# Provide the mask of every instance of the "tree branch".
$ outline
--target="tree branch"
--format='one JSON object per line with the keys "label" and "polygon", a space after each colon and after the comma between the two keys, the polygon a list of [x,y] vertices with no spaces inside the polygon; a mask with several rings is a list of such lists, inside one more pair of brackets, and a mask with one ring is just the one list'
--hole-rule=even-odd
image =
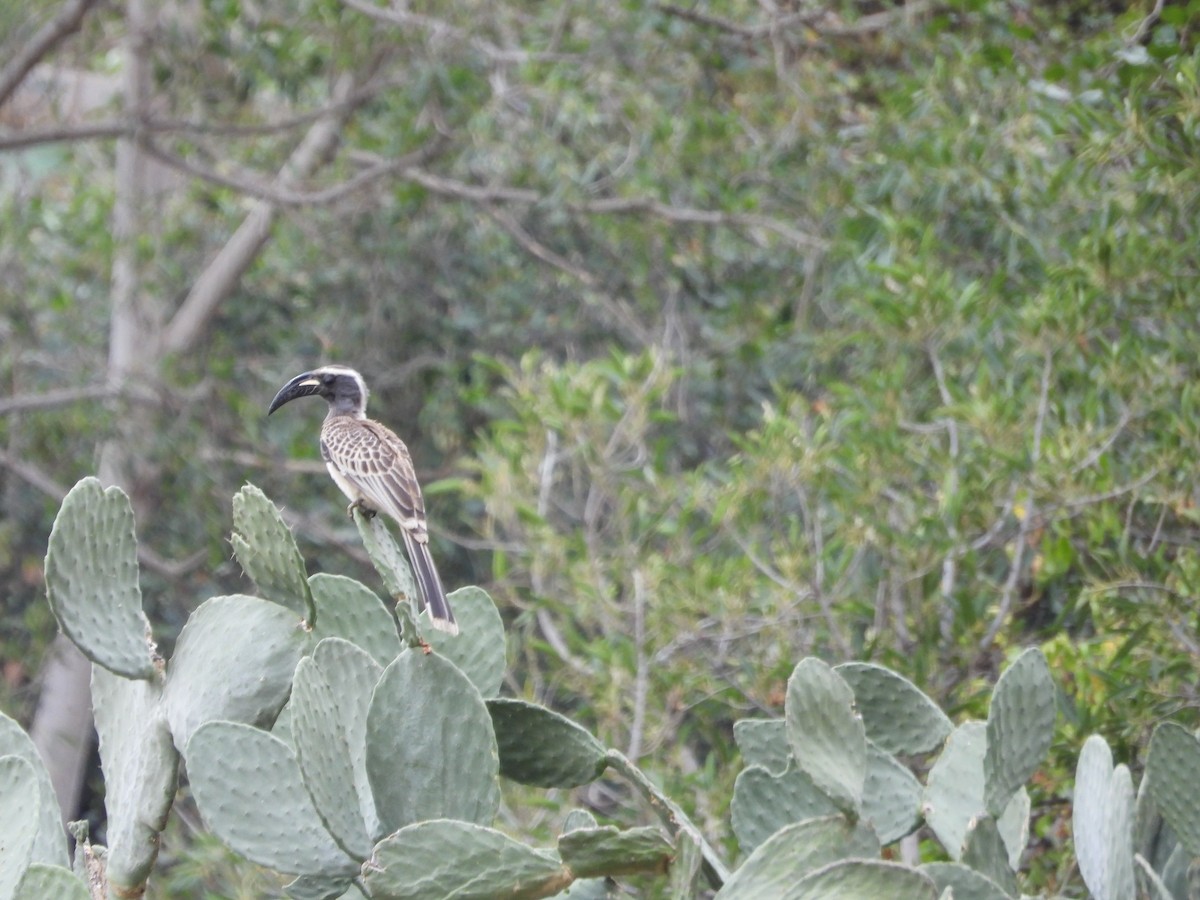
{"label": "tree branch", "polygon": [[[161,352],[180,353],[193,345],[222,302],[234,288],[266,242],[278,212],[278,205],[264,200],[259,200],[232,236],[198,278],[187,296],[163,331]],[[354,92],[355,84],[352,75],[344,74],[333,88],[334,110],[313,125],[279,172],[277,182],[279,188],[287,190],[318,168],[333,150],[353,107],[342,103]]]}
{"label": "tree branch", "polygon": [[100,0],[68,0],[53,19],[42,26],[0,71],[0,106],[7,100],[37,63],[65,39],[80,28],[83,19],[90,8],[97,4]]}

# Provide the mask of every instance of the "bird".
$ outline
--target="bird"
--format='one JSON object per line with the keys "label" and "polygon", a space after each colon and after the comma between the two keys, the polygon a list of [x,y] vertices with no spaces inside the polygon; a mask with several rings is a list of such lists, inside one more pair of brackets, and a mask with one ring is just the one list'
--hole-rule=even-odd
{"label": "bird", "polygon": [[458,634],[458,627],[430,551],[424,502],[407,446],[392,430],[366,416],[368,389],[362,376],[354,369],[339,365],[327,365],[296,375],[279,390],[268,408],[268,416],[293,399],[316,395],[328,401],[328,412],[320,431],[320,453],[333,480],[351,502],[346,511],[351,515],[356,507],[369,516],[383,511],[398,524],[424,605],[429,610],[432,625],[443,632]]}

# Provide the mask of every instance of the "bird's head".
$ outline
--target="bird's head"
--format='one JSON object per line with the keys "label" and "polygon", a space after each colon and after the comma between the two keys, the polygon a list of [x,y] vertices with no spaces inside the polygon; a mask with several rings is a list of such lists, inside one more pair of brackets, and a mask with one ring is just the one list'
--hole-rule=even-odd
{"label": "bird's head", "polygon": [[292,400],[307,396],[320,396],[328,402],[332,412],[364,417],[368,391],[362,376],[355,370],[340,365],[328,365],[296,376],[281,388],[269,406],[268,415]]}

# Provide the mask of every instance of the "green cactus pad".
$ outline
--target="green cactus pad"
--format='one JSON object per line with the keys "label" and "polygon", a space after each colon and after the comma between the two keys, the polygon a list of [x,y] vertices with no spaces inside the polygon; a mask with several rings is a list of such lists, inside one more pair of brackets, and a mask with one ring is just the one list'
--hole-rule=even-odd
{"label": "green cactus pad", "polygon": [[581,829],[595,828],[597,824],[595,817],[588,811],[584,809],[572,809],[567,815],[563,825],[563,833]]}
{"label": "green cactus pad", "polygon": [[[922,802],[922,811],[926,821],[953,860],[960,860],[970,823],[974,819],[985,815],[983,761],[986,749],[986,724],[968,721],[955,729],[928,775]],[[1009,853],[1010,863],[1020,858],[1028,838],[1029,797],[1022,787],[1016,792],[997,824]]]}
{"label": "green cactus pad", "polygon": [[128,896],[137,896],[150,876],[157,857],[159,840],[176,792],[179,758],[163,716],[162,687],[156,682],[125,679],[97,666],[93,668],[91,689],[102,771],[104,776],[108,850],[107,881]]}
{"label": "green cactus pad", "polygon": [[970,823],[964,845],[961,862],[984,875],[1002,888],[1008,896],[1016,897],[1019,893],[1013,869],[1010,864],[1008,851],[995,821],[989,817],[983,816],[975,819]]}
{"label": "green cactus pad", "polygon": [[1022,787],[1014,796],[997,822],[998,829],[1008,851],[1009,867],[1015,871],[1019,869],[1021,858],[1029,842],[1031,800],[1026,788]]}
{"label": "green cactus pad", "polygon": [[137,550],[133,513],[127,496],[118,488],[103,489],[98,479],[90,477],[80,480],[64,498],[50,535],[45,564],[45,578],[50,606],[62,629],[88,659],[125,677],[147,679],[155,677],[155,652],[148,621],[144,615],[138,577]]}
{"label": "green cactus pad", "polygon": [[14,755],[0,757],[0,852],[0,893],[0,897],[11,897],[31,859],[36,832],[28,823],[38,821],[39,787],[34,767],[21,757]]}
{"label": "green cactus pad", "polygon": [[337,900],[337,898],[349,898],[362,896],[353,886],[352,878],[348,876],[301,875],[284,887],[285,893],[294,900]]}
{"label": "green cactus pad", "polygon": [[[704,858],[700,846],[686,830],[680,830],[675,837],[674,859],[671,864],[668,896],[674,900],[689,900],[702,894],[702,886],[704,882],[703,865]],[[597,890],[607,888],[603,879],[595,879],[591,882],[597,885]],[[598,898],[604,898],[606,894],[598,894]]]}
{"label": "green cactus pad", "polygon": [[734,737],[747,767],[755,765],[765,768],[774,774],[780,774],[786,770],[792,759],[787,737],[786,722],[782,719],[745,719],[734,722]]}
{"label": "green cactus pad", "polygon": [[387,833],[427,819],[449,818],[490,825],[499,807],[498,752],[490,716],[478,690],[456,666],[435,653],[406,650],[384,670],[373,695],[367,721],[367,771],[380,820]]}
{"label": "green cactus pad", "polygon": [[1045,658],[1037,648],[1031,648],[1020,655],[1002,674],[994,690],[987,720],[987,746],[984,761],[986,810],[995,817],[999,817],[1015,793],[1036,771],[1051,744],[1056,713],[1056,690]]}
{"label": "green cactus pad", "polygon": [[452,635],[432,627],[427,609],[421,614],[420,623],[425,640],[440,654],[458,666],[476,686],[483,698],[496,697],[506,670],[506,641],[503,623],[494,601],[483,589],[469,585],[450,593],[448,599],[459,626],[459,634]]}
{"label": "green cactus pad", "polygon": [[867,737],[887,753],[912,755],[929,752],[939,747],[953,729],[951,721],[931,699],[906,678],[884,667],[868,663],[854,662],[836,666],[834,670],[849,684],[854,693],[856,708],[862,717]]}
{"label": "green cactus pad", "polygon": [[317,621],[304,563],[291,530],[283,520],[278,509],[260,489],[248,483],[234,496],[232,504],[234,529],[231,540],[237,558],[243,569],[255,584],[261,596],[299,613],[312,625]]}
{"label": "green cactus pad", "polygon": [[1085,741],[1077,763],[1072,815],[1073,835],[1080,874],[1091,893],[1099,900],[1108,900],[1108,807],[1113,768],[1111,750],[1103,738],[1093,734]]}
{"label": "green cactus pad", "polygon": [[821,660],[810,657],[799,662],[789,679],[785,704],[785,716],[789,745],[797,763],[840,810],[853,817],[860,814],[866,773],[867,747],[863,719],[856,713],[853,690],[837,673]]}
{"label": "green cactus pad", "polygon": [[310,577],[308,582],[317,610],[317,625],[312,632],[314,642],[329,637],[343,638],[366,651],[381,667],[389,664],[400,652],[401,646],[394,618],[388,606],[371,590],[356,580],[340,575],[318,573]]}
{"label": "green cactus pad", "polygon": [[937,900],[938,895],[933,883],[927,875],[896,862],[848,860],[832,863],[806,876],[778,897],[778,900],[878,900],[885,897],[889,900]]}
{"label": "green cactus pad", "polygon": [[965,865],[958,863],[930,863],[921,866],[919,870],[931,878],[939,891],[952,890],[954,900],[1013,900],[1000,886],[983,874]]}
{"label": "green cactus pad", "polygon": [[194,798],[207,825],[226,845],[252,861],[284,873],[296,875],[354,875],[360,866],[340,849],[322,824],[305,787],[295,755],[288,746],[268,733],[245,724],[213,720],[197,728],[186,749],[187,767]]}
{"label": "green cactus pad", "polygon": [[1136,893],[1135,883],[1133,838],[1135,799],[1130,770],[1123,764],[1116,767],[1110,782],[1108,813],[1110,820],[1107,845],[1109,854],[1108,879],[1109,888],[1106,900],[1132,900]]}
{"label": "green cactus pad", "polygon": [[12,896],[14,900],[91,900],[87,887],[71,870],[64,867],[33,862],[24,872]]}
{"label": "green cactus pad", "polygon": [[321,640],[312,656],[302,659],[296,668],[291,699],[293,745],[304,782],[325,827],[345,852],[361,862],[370,856],[377,836],[382,836],[366,776],[365,740],[367,715],[372,692],[383,670],[365,651],[339,638]]}
{"label": "green cactus pad", "polygon": [[867,771],[863,795],[862,814],[873,826],[880,843],[886,845],[907,835],[919,826],[922,789],[915,775],[890,754],[868,741]]}
{"label": "green cactus pad", "polygon": [[548,788],[569,788],[590,782],[599,776],[606,766],[604,746],[585,729],[566,718],[542,706],[515,699],[491,699],[485,702],[492,719],[498,747],[501,775],[519,783]]}
{"label": "green cactus pad", "polygon": [[61,815],[53,787],[42,759],[31,739],[16,721],[0,712],[0,757],[13,755],[22,758],[33,767],[38,787],[38,812],[36,818],[36,834],[31,853],[31,862],[52,865],[67,865],[68,859],[66,836],[61,823]]}
{"label": "green cactus pad", "polygon": [[756,900],[760,898],[784,896],[788,890],[805,876],[821,867],[837,861],[853,858],[870,859],[878,858],[881,849],[879,840],[869,826],[862,822],[852,826],[842,815],[810,819],[785,826],[760,845],[734,873],[717,894],[715,900]]}
{"label": "green cactus pad", "polygon": [[177,748],[185,748],[193,732],[207,721],[222,720],[265,725],[273,721],[289,695],[293,672],[310,639],[296,613],[270,601],[240,594],[209,599],[192,613],[180,634],[169,666],[164,694],[167,717]]}
{"label": "green cactus pad", "polygon": [[783,826],[803,820],[831,816],[839,811],[829,798],[815,786],[810,778],[793,765],[781,775],[774,775],[762,766],[752,766],[743,770],[736,779],[731,806],[732,825],[742,851],[748,854]]}
{"label": "green cactus pad", "polygon": [[1200,795],[1194,790],[1180,790],[1181,785],[1195,786],[1200,783],[1200,742],[1189,731],[1174,723],[1163,723],[1156,728],[1150,741],[1145,772],[1151,798],[1161,814],[1191,856],[1200,856]]}
{"label": "green cactus pad", "polygon": [[496,898],[545,897],[569,885],[573,877],[553,852],[530,848],[495,830],[461,821],[432,820],[406,826],[380,842],[366,868],[365,883],[370,897],[417,900],[421,898]]}
{"label": "green cactus pad", "polygon": [[395,602],[406,600],[415,616],[416,610],[415,605],[419,595],[412,571],[403,551],[399,548],[380,515],[369,517],[356,508],[353,516],[369,558],[383,581],[386,591]]}
{"label": "green cactus pad", "polygon": [[589,829],[578,829],[560,836],[557,849],[562,861],[577,878],[601,877],[650,872],[666,873],[674,854],[673,846],[656,827],[640,827],[621,830],[611,826]]}

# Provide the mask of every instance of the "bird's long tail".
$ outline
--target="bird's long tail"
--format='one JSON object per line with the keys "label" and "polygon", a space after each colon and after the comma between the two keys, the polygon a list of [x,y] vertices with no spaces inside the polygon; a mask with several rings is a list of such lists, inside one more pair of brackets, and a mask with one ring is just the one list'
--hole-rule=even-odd
{"label": "bird's long tail", "polygon": [[432,625],[439,630],[452,634],[457,634],[459,630],[432,558],[427,542],[416,540],[406,529],[401,530],[406,547],[425,606],[429,611]]}

